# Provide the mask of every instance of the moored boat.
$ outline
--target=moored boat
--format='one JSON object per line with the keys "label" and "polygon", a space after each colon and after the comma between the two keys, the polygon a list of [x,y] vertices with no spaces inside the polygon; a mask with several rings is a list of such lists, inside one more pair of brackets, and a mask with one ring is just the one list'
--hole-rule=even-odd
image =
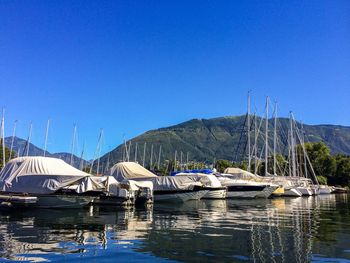
{"label": "moored boat", "polygon": [[195,179],[189,176],[158,176],[154,174],[137,163],[133,162],[121,162],[114,165],[111,170],[111,175],[119,181],[124,182],[125,180],[142,181],[147,181],[153,183],[153,197],[155,202],[160,201],[183,202],[190,200],[198,200],[204,196],[208,191],[202,183]]}

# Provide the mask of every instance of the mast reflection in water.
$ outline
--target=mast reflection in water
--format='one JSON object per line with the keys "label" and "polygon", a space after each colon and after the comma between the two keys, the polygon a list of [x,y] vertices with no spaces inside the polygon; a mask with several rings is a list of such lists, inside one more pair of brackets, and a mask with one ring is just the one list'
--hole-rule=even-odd
{"label": "mast reflection in water", "polygon": [[121,262],[132,261],[239,262],[292,262],[329,261],[342,262],[350,260],[350,213],[347,195],[329,195],[325,196],[261,200],[227,200],[197,201],[180,204],[155,204],[152,209],[114,210],[46,210],[0,211],[0,261],[8,260],[37,262],[67,260],[84,261],[88,260]]}

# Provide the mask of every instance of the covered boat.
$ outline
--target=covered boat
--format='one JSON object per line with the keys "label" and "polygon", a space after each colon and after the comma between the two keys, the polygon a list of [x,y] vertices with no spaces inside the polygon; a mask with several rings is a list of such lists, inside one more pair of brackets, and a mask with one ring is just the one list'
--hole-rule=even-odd
{"label": "covered boat", "polygon": [[195,199],[197,200],[203,197],[209,190],[204,189],[203,184],[197,180],[188,176],[183,176],[179,177],[173,176],[158,176],[154,174],[140,165],[134,162],[121,162],[114,165],[111,170],[111,176],[115,177],[118,181],[123,182],[126,180],[141,181],[148,181],[153,183],[153,189],[154,201],[180,201],[184,202],[188,200]]}
{"label": "covered boat", "polygon": [[0,202],[5,202],[14,205],[28,205],[28,201],[32,206],[47,208],[72,208],[85,206],[93,201],[98,196],[113,196],[115,201],[129,201],[132,197],[131,193],[126,189],[122,189],[117,181],[111,177],[96,177],[75,168],[60,159],[48,157],[21,157],[10,160],[0,172]]}
{"label": "covered boat", "polygon": [[227,194],[227,187],[222,185],[219,180],[215,175],[211,174],[206,174],[198,172],[186,171],[180,172],[182,171],[175,173],[174,172],[174,176],[189,176],[195,180],[201,182],[205,187],[208,191],[203,197],[203,199],[225,199]]}

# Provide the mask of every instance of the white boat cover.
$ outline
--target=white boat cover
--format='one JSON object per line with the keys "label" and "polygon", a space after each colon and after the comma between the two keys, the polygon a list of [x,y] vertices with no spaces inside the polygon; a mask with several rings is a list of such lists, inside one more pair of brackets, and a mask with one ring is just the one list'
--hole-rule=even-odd
{"label": "white boat cover", "polygon": [[[10,160],[0,172],[0,191],[7,192],[38,194],[47,194],[52,193],[64,187],[72,184],[82,179],[90,176],[90,175],[71,166],[60,159],[47,157],[21,157]],[[90,181],[91,185],[88,187],[93,187],[93,181]]]}
{"label": "white boat cover", "polygon": [[156,177],[158,176],[154,174],[150,171],[146,169],[142,166],[134,162],[122,162],[115,164],[111,169],[111,175],[116,178],[120,182],[126,179],[143,178],[151,178]]}
{"label": "white boat cover", "polygon": [[239,168],[229,167],[224,170],[224,176],[230,175],[236,179],[249,180],[256,180],[263,179],[261,176],[257,175],[254,174]]}
{"label": "white boat cover", "polygon": [[202,184],[194,178],[192,178],[189,176],[178,177],[174,176],[158,176],[154,174],[140,165],[136,163],[132,162],[120,162],[113,166],[111,170],[111,175],[119,181],[129,180],[130,179],[136,181],[149,181],[153,183],[154,190],[168,191],[183,190],[192,190],[196,186],[202,186]]}
{"label": "white boat cover", "polygon": [[204,185],[210,187],[222,187],[221,183],[220,182],[217,177],[211,174],[193,173],[179,173],[175,175],[178,176],[190,176],[196,179]]}

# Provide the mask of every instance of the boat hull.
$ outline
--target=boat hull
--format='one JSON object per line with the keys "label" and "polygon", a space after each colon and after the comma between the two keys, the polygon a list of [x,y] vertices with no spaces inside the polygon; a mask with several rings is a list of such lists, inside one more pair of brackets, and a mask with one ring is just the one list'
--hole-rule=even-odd
{"label": "boat hull", "polygon": [[154,191],[154,202],[185,202],[189,200],[198,200],[202,198],[207,192],[208,194],[208,190],[204,190],[194,191],[189,190],[187,191],[175,191],[177,192],[169,191]]}
{"label": "boat hull", "polygon": [[70,195],[47,195],[43,196],[38,196],[38,200],[34,205],[35,207],[42,208],[82,208],[88,205],[92,202],[94,198],[90,196]]}
{"label": "boat hull", "polygon": [[225,199],[227,195],[227,188],[225,187],[221,187],[219,188],[215,188],[209,189],[209,191],[204,195],[202,199]]}
{"label": "boat hull", "polygon": [[271,196],[274,191],[279,187],[277,186],[271,186],[267,185],[257,186],[251,186],[247,185],[243,186],[242,185],[238,186],[228,186],[227,193],[227,198],[247,198],[251,199],[258,198],[267,198]]}
{"label": "boat hull", "polygon": [[272,194],[274,196],[282,196],[283,195],[285,191],[283,186],[279,186]]}
{"label": "boat hull", "polygon": [[309,196],[313,195],[313,193],[311,189],[312,188],[302,187],[297,187],[297,189],[302,195],[303,196]]}
{"label": "boat hull", "polygon": [[319,190],[319,194],[331,194],[332,191],[331,191],[330,187],[326,186],[324,187],[320,187]]}
{"label": "boat hull", "polygon": [[285,188],[285,193],[281,196],[290,197],[301,197],[302,195],[302,193],[296,188]]}

